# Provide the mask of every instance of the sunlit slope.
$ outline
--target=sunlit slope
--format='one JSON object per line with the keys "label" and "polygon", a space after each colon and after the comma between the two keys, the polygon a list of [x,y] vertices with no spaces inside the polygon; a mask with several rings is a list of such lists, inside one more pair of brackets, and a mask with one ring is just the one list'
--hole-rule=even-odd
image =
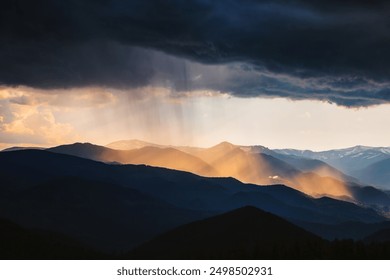
{"label": "sunlit slope", "polygon": [[[213,147],[194,153],[199,157],[211,165],[223,176],[231,176],[244,182],[258,184],[273,184],[282,183],[313,196],[329,196],[353,199],[348,188],[342,179],[342,173],[333,168],[322,165],[316,162],[316,166],[311,167],[312,172],[304,172],[292,165],[284,161],[267,154],[248,152],[240,147],[227,142],[224,142]],[[338,179],[328,176],[321,176],[318,174],[336,175]],[[309,169],[307,162],[306,169]]]}
{"label": "sunlit slope", "polygon": [[130,150],[116,150],[87,143],[76,143],[69,145],[63,145],[49,149],[49,151],[78,156],[86,158],[110,163],[133,164],[142,164],[160,167],[164,167],[172,169],[186,171],[205,176],[217,176],[219,175],[215,169],[207,163],[196,157],[173,148],[162,148],[151,146]]}
{"label": "sunlit slope", "polygon": [[[201,210],[208,209],[212,211],[224,211],[247,205],[252,205],[284,217],[317,222],[321,220],[328,223],[352,220],[367,221],[381,221],[380,215],[371,209],[360,207],[356,204],[330,199],[315,199],[300,192],[282,185],[264,186],[245,184],[231,178],[210,178],[198,176],[194,174],[162,168],[157,168],[135,165],[112,165],[77,157],[44,151],[27,150],[21,151],[0,153],[0,175],[3,183],[1,187],[3,198],[7,195],[17,193],[52,180],[70,177],[127,187],[137,190],[178,207]],[[339,211],[341,206],[344,211]]]}
{"label": "sunlit slope", "polygon": [[[259,149],[248,149],[248,147],[237,146],[227,142],[223,142],[210,148],[178,147],[161,146],[155,145],[129,150],[117,150],[86,143],[77,143],[70,145],[64,145],[49,149],[49,151],[73,155],[110,163],[133,164],[142,164],[185,171],[208,177],[233,177],[243,182],[263,185],[284,184],[315,197],[329,196],[341,199],[360,202],[373,201],[372,199],[366,200],[362,198],[357,180],[344,174],[326,163],[315,159],[307,159],[289,155],[281,155],[265,150],[268,154],[258,152]],[[141,146],[150,144],[137,140],[117,142],[132,146]],[[383,205],[380,201],[376,199],[379,205]],[[386,197],[386,201],[390,199]]]}

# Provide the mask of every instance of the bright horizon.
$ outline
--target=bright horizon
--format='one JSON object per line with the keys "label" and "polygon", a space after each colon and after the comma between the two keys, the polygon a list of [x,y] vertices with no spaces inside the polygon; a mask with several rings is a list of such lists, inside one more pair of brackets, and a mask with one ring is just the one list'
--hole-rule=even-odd
{"label": "bright horizon", "polygon": [[134,139],[165,145],[209,147],[225,141],[238,145],[261,145],[272,149],[287,148],[319,151],[351,147],[358,145],[380,147],[389,147],[390,131],[384,129],[390,122],[390,105],[386,104],[360,108],[348,108],[326,102],[310,100],[291,100],[284,98],[241,98],[213,91],[187,91],[184,97],[178,96],[169,89],[161,87],[147,87],[135,90],[121,90],[98,88],[80,88],[64,90],[42,90],[24,87],[17,88],[4,88],[0,90],[0,105],[2,109],[0,116],[0,149],[15,146],[40,146],[49,147],[66,143],[85,142],[103,145],[116,141]]}

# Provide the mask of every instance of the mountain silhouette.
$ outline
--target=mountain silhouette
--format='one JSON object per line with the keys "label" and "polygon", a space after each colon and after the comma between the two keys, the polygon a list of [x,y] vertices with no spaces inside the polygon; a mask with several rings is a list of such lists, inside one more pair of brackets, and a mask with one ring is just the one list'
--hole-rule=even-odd
{"label": "mountain silhouette", "polygon": [[366,205],[377,206],[384,206],[386,207],[381,207],[382,210],[390,209],[390,195],[385,192],[373,187],[368,186],[366,187],[354,186],[356,187],[351,187],[349,188],[356,200]]}
{"label": "mountain silhouette", "polygon": [[328,164],[323,161],[316,159],[305,158],[292,155],[286,155],[280,154],[273,152],[271,155],[274,157],[279,159],[287,163],[304,172],[311,172],[315,173],[320,176],[325,177],[332,177],[339,180],[349,182],[353,182],[357,183],[359,180],[351,176],[345,174],[339,170]]}
{"label": "mountain silhouette", "polygon": [[336,169],[321,161],[290,156],[280,155],[274,152],[270,155],[269,150],[261,148],[260,150],[267,153],[258,153],[259,149],[237,146],[227,142],[223,142],[213,147],[196,152],[195,155],[211,165],[223,176],[231,176],[247,183],[262,184],[284,184],[313,196],[330,196],[343,199],[361,201],[356,199],[353,194],[359,192],[356,189],[354,193],[349,190],[351,183],[358,180],[344,174]]}
{"label": "mountain silhouette", "polygon": [[69,145],[64,145],[48,149],[48,151],[82,157],[99,161],[108,162],[115,162],[125,164],[142,164],[167,168],[191,172],[205,176],[217,176],[218,174],[216,170],[212,167],[198,158],[173,148],[161,148],[153,146],[148,146],[137,149],[129,150],[116,150],[88,143],[77,143]]}
{"label": "mountain silhouette", "polygon": [[299,174],[299,171],[290,165],[269,155],[258,153],[250,153],[245,151],[241,148],[228,142],[224,142],[207,149],[203,149],[194,153],[195,155],[215,168],[221,176],[230,176],[247,183],[262,184],[270,184],[285,183],[286,180]]}
{"label": "mountain silhouette", "polygon": [[281,218],[253,207],[248,206],[220,215],[179,227],[148,242],[135,249],[129,256],[138,259],[252,259],[256,258],[273,259],[281,257],[286,258],[316,258],[321,257],[322,239],[300,228]]}
{"label": "mountain silhouette", "polygon": [[49,232],[25,229],[14,223],[0,218],[0,259],[4,260],[23,259],[40,259],[44,260],[53,259],[103,259],[108,257],[107,255],[90,249],[67,237],[53,232]]}
{"label": "mountain silhouette", "polygon": [[376,147],[356,146],[350,148],[330,150],[328,151],[315,152],[308,150],[279,149],[273,151],[284,155],[292,155],[300,157],[315,159],[321,160],[335,167],[345,173],[356,177],[360,180],[358,171],[364,169],[370,165],[385,159],[390,159],[390,147]]}
{"label": "mountain silhouette", "polygon": [[380,230],[390,228],[390,222],[388,221],[376,223],[367,223],[355,221],[344,222],[336,224],[332,224],[295,221],[295,224],[323,238],[331,241],[336,239],[341,240],[345,239],[362,240],[366,237]]}
{"label": "mountain silhouette", "polygon": [[178,226],[248,205],[254,206],[294,222],[305,222],[329,224],[337,224],[349,221],[355,221],[365,223],[375,223],[387,220],[373,209],[362,207],[353,203],[327,198],[316,199],[296,190],[282,185],[264,186],[243,183],[232,178],[207,178],[186,172],[142,165],[113,165],[78,157],[41,150],[22,150],[0,153],[0,215],[24,227],[58,232],[69,236],[84,244],[109,252],[133,248],[143,242]]}
{"label": "mountain silhouette", "polygon": [[[181,208],[197,210],[207,209],[211,211],[226,211],[234,209],[237,203],[246,204],[249,196],[266,197],[272,196],[277,203],[272,204],[266,203],[261,208],[270,212],[286,209],[277,213],[278,215],[310,221],[342,222],[352,220],[352,217],[362,222],[377,222],[384,219],[372,209],[360,207],[354,204],[333,199],[314,199],[300,192],[284,186],[261,187],[257,185],[244,184],[232,178],[207,178],[184,172],[160,168],[132,165],[110,165],[77,157],[45,151],[31,150],[7,152],[0,153],[0,174],[8,184],[2,186],[2,191],[21,190],[58,178],[73,177],[91,181],[96,181],[128,187],[149,195]],[[241,194],[245,194],[239,200],[233,199],[234,203],[231,202],[232,198]],[[337,211],[342,205],[343,211]],[[19,176],[22,169],[24,176]]]}
{"label": "mountain silhouette", "polygon": [[135,139],[130,139],[132,140],[121,140],[110,143],[105,146],[105,147],[117,150],[128,150],[139,149],[145,147],[156,147],[165,148],[168,146],[161,145]]}
{"label": "mountain silhouette", "polygon": [[[117,150],[88,143],[78,143],[50,148],[49,151],[77,156],[109,163],[134,164],[144,164],[191,172],[199,175],[211,177],[234,177],[245,183],[249,183],[266,185],[273,184],[284,184],[304,192],[310,195],[319,197],[328,196],[360,203],[366,203],[364,196],[359,194],[357,179],[346,175],[320,160],[308,159],[292,155],[282,155],[260,146],[248,147],[234,145],[228,142],[223,142],[210,148],[174,147],[151,144],[152,146],[143,146],[151,143],[134,140],[118,141],[120,145],[141,146],[142,148],[130,150]],[[390,203],[378,205],[378,207],[389,207]],[[267,153],[257,153],[262,150]]]}
{"label": "mountain silhouette", "polygon": [[204,216],[194,211],[181,209],[175,207],[148,195],[143,194],[138,191],[112,184],[70,177],[60,177],[41,184],[36,185],[22,192],[7,195],[2,201],[2,215],[28,228],[36,228],[58,232],[72,237],[89,246],[110,252],[114,250],[125,250],[155,235],[163,232],[178,225],[198,219]]}
{"label": "mountain silhouette", "polygon": [[[243,151],[239,147],[227,142],[223,142],[209,149],[193,149],[190,154],[171,147],[158,146],[154,144],[131,150],[116,150],[87,143],[77,143],[69,145],[64,145],[48,149],[49,151],[77,156],[105,162],[115,162],[125,164],[143,164],[191,172],[199,175],[213,177],[233,177],[245,182],[261,184],[280,183],[284,180],[277,180],[276,177],[285,178],[289,178],[299,173],[299,171],[284,162],[264,154],[250,154]],[[140,142],[146,145],[149,143]],[[275,179],[270,179],[270,177],[275,177]],[[131,140],[132,143],[137,140]],[[136,144],[142,145],[136,141]]]}
{"label": "mountain silhouette", "polygon": [[386,242],[390,243],[390,227],[388,228],[381,229],[365,237],[364,240],[367,243],[377,243]]}
{"label": "mountain silhouette", "polygon": [[17,146],[8,148],[2,150],[2,152],[14,151],[23,150],[35,149],[40,150],[46,149],[47,148],[37,147],[20,147]]}
{"label": "mountain silhouette", "polygon": [[327,241],[279,217],[252,207],[244,207],[239,209],[200,221],[194,222],[177,228],[159,236],[139,246],[123,257],[127,259],[260,259],[334,259],[342,260],[351,259],[388,259],[390,255],[389,229],[384,229],[367,237],[364,241],[356,241],[349,239]]}
{"label": "mountain silhouette", "polygon": [[390,189],[390,158],[388,158],[374,163],[364,168],[353,173],[353,175],[358,176],[362,181],[367,182],[375,186],[382,187],[389,189]]}

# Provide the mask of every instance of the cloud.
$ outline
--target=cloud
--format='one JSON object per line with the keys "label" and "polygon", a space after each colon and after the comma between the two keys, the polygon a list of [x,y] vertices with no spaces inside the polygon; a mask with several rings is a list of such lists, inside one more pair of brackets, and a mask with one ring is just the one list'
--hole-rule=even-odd
{"label": "cloud", "polygon": [[0,123],[0,143],[19,144],[30,143],[36,145],[54,145],[66,142],[72,142],[77,139],[77,135],[70,124],[62,123],[58,122],[50,109],[26,106],[14,105],[19,107],[15,108],[12,108],[12,118],[6,121],[4,117]]}
{"label": "cloud", "polygon": [[[42,0],[34,1],[20,0],[16,1],[5,1],[0,12],[2,23],[0,31],[0,84],[11,86],[27,86],[41,88],[106,87],[122,89],[156,86],[171,88],[178,92],[205,89],[226,92],[236,96],[249,97],[255,96],[284,97],[295,99],[319,99],[347,106],[366,106],[389,102],[390,52],[390,4],[386,1],[321,1],[297,0],[293,1],[241,0],[211,1],[204,0],[172,1],[152,0],[148,1],[92,0],[76,1]],[[14,101],[29,102],[21,99]]]}
{"label": "cloud", "polygon": [[117,100],[116,96],[108,90],[100,88],[87,88],[59,89],[45,90],[26,87],[1,87],[0,92],[0,143],[3,147],[11,145],[55,145],[63,143],[74,142],[79,138],[79,134],[71,124],[57,119],[56,113],[66,112],[71,114],[76,110],[82,109],[86,110],[90,109],[95,110],[106,106],[115,104]]}
{"label": "cloud", "polygon": [[108,105],[117,102],[117,97],[112,92],[116,90],[110,90],[103,88],[97,88],[89,87],[65,89],[39,89],[28,87],[4,87],[0,89],[0,102],[7,102],[14,104],[32,106],[46,105],[47,106],[67,108],[87,108],[89,107],[94,108]]}

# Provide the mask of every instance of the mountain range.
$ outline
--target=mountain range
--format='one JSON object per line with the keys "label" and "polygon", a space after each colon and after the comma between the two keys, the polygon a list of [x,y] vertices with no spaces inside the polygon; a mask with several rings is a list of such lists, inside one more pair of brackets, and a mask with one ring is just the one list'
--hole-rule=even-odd
{"label": "mountain range", "polygon": [[248,147],[237,146],[227,142],[223,142],[210,148],[172,147],[167,147],[155,145],[138,141],[121,142],[120,147],[140,147],[130,150],[117,150],[88,143],[78,143],[54,147],[46,150],[53,152],[77,156],[113,164],[143,164],[191,172],[200,175],[210,177],[233,177],[245,183],[259,184],[263,185],[282,184],[289,186],[315,197],[328,196],[349,201],[354,201],[358,203],[374,205],[383,208],[390,206],[390,198],[387,193],[364,185],[357,179],[347,175],[326,163],[316,159],[310,159],[278,154],[260,146]]}
{"label": "mountain range", "polygon": [[[358,146],[342,149],[338,149],[316,152],[308,150],[282,149],[272,149],[259,145],[249,146],[231,145],[251,154],[265,154],[277,159],[281,160],[299,170],[305,172],[314,172],[319,175],[325,177],[332,177],[339,180],[369,185],[384,189],[390,189],[390,167],[389,163],[390,155],[390,147],[378,147]],[[163,148],[170,147],[197,156],[207,149],[203,148],[175,146],[167,146],[154,144],[137,140],[123,140],[108,144],[107,147],[122,150],[129,150],[138,148],[151,146]],[[231,143],[223,142],[223,146],[227,146]]]}
{"label": "mountain range", "polygon": [[274,150],[277,153],[288,156],[293,156],[299,158],[304,158],[321,160],[351,176],[357,178],[363,182],[371,185],[388,189],[390,188],[390,167],[389,163],[390,157],[390,147],[376,147],[356,146],[350,148],[317,152],[306,150],[294,150],[290,149]]}
{"label": "mountain range", "polygon": [[[389,161],[390,157],[390,147],[377,147],[357,146],[349,148],[315,152],[309,150],[277,149],[273,150],[260,145],[248,146],[235,145],[225,142],[210,148],[205,148],[182,146],[161,145],[133,139],[113,142],[105,146],[99,146],[101,151],[96,147],[90,147],[91,151],[84,147],[82,151],[77,152],[77,147],[68,150],[67,146],[72,146],[79,143],[51,148],[61,152],[73,154],[105,162],[133,164],[146,164],[187,171],[206,176],[221,176],[226,173],[230,173],[234,177],[246,182],[257,183],[286,183],[283,179],[283,169],[279,177],[277,168],[268,168],[269,174],[263,174],[257,171],[243,172],[239,170],[248,170],[247,165],[252,164],[263,167],[262,171],[266,170],[264,163],[268,164],[267,160],[255,159],[248,156],[243,160],[237,151],[232,151],[232,147],[237,148],[247,155],[251,154],[263,156],[267,155],[280,160],[289,165],[288,169],[297,169],[303,172],[313,172],[322,177],[331,177],[338,180],[363,185],[370,185],[382,189],[390,189],[389,177],[390,173]],[[224,159],[222,155],[227,156],[227,152],[231,152],[230,158],[238,159],[235,168],[231,167],[228,171],[221,163]],[[3,150],[7,151],[25,149],[44,149],[39,147],[13,147]],[[220,164],[218,173],[215,167],[209,165],[213,163]],[[223,152],[218,154],[218,149],[222,148]],[[162,155],[150,156],[160,152]],[[178,159],[172,162],[173,157]],[[219,154],[220,162],[217,161]],[[289,182],[291,186],[294,182]]]}
{"label": "mountain range", "polygon": [[[139,141],[133,150],[121,150],[85,143],[78,143],[46,149],[11,149],[0,153],[0,217],[27,232],[49,232],[55,236],[63,236],[72,241],[76,252],[80,252],[80,248],[91,248],[86,255],[95,256],[99,252],[100,256],[121,252],[128,252],[125,257],[139,256],[165,258],[183,255],[178,251],[172,250],[172,255],[166,256],[157,251],[145,256],[151,247],[162,248],[171,242],[170,231],[175,236],[188,226],[184,232],[192,232],[192,224],[198,221],[206,221],[204,237],[209,236],[208,240],[198,239],[203,244],[215,243],[213,237],[214,217],[224,216],[223,227],[235,226],[242,219],[236,217],[243,215],[241,227],[250,234],[259,230],[261,225],[273,235],[278,231],[274,224],[268,225],[264,218],[272,215],[288,224],[285,231],[301,232],[302,239],[319,244],[315,252],[292,255],[285,250],[279,258],[310,256],[317,259],[323,253],[320,249],[330,240],[337,238],[363,239],[371,235],[378,236],[390,226],[387,216],[390,199],[388,194],[380,189],[362,185],[360,181],[317,159],[302,158],[295,155],[278,154],[261,146],[243,147],[224,142],[211,148],[171,147],[149,145]],[[219,251],[215,248],[204,256],[231,256],[237,253]],[[233,231],[224,242],[236,242],[234,238],[245,238]],[[260,247],[270,237],[251,240]],[[242,258],[272,256],[256,254],[242,256]],[[222,214],[236,209],[244,209],[235,214]],[[347,190],[346,194],[334,195],[341,189]],[[195,252],[187,258],[198,258],[199,254]],[[246,228],[251,220],[255,228]],[[332,174],[316,172],[321,169]],[[33,237],[29,242],[42,239]],[[327,192],[317,192],[324,187]],[[11,233],[13,227],[5,227]]]}

